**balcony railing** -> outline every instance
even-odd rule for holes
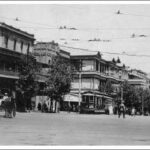
[[[17,79],[19,78],[19,73],[18,72],[6,70],[0,69],[0,76],[2,76],[6,77],[4,76]]]
[[[82,71],[81,74],[84,75],[84,74],[87,75],[87,74],[90,75],[95,74],[101,76],[105,78],[112,78],[116,80],[121,80],[120,77],[120,75],[116,73],[117,74],[110,72],[108,73],[96,71]],[[77,73],[79,73],[78,71]]]

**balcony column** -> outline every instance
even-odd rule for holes
[[[15,72],[18,72],[18,67],[16,63],[15,64]]]
[[[100,74],[101,72],[101,62],[100,64]]]
[[[4,71],[3,69],[4,73],[6,69],[5,64],[4,62],[3,67]]]

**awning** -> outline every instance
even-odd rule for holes
[[[92,93],[85,93],[84,95],[84,93],[81,95],[86,96],[94,96],[108,99],[113,99],[113,98],[105,95]]]
[[[64,101],[69,102],[79,102],[79,96],[74,94],[68,94],[64,96]]]

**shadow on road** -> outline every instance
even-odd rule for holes
[[[0,118],[4,118],[4,114],[2,113],[0,113]],[[0,112],[4,112],[2,111],[0,111]]]
[[[0,115],[0,118],[4,118],[4,115]]]

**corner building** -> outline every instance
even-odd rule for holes
[[[23,60],[24,56],[30,55],[33,49],[34,40],[34,35],[32,34],[30,34],[19,29],[13,27],[4,23],[0,23],[0,91],[3,93],[12,91],[15,87],[15,81],[19,79],[19,74],[18,69],[21,63],[22,63],[22,58]]]
[[[125,67],[117,65],[111,61],[107,61],[103,59],[102,58],[100,52],[93,54],[86,54],[80,55],[82,54],[76,55],[71,55],[71,61],[74,66],[75,66],[76,70],[75,74],[74,72],[74,77],[70,94],[66,95],[64,100],[64,104],[70,103],[68,104],[71,105],[71,108],[76,107],[80,104],[84,112],[106,113],[109,112],[109,113],[113,113],[113,106],[115,105],[114,101],[117,97],[117,93],[120,88],[120,84],[125,80],[128,79],[128,73]],[[114,89],[110,96],[106,91],[106,85],[108,81],[110,81]],[[67,108],[67,106],[64,107]]]

